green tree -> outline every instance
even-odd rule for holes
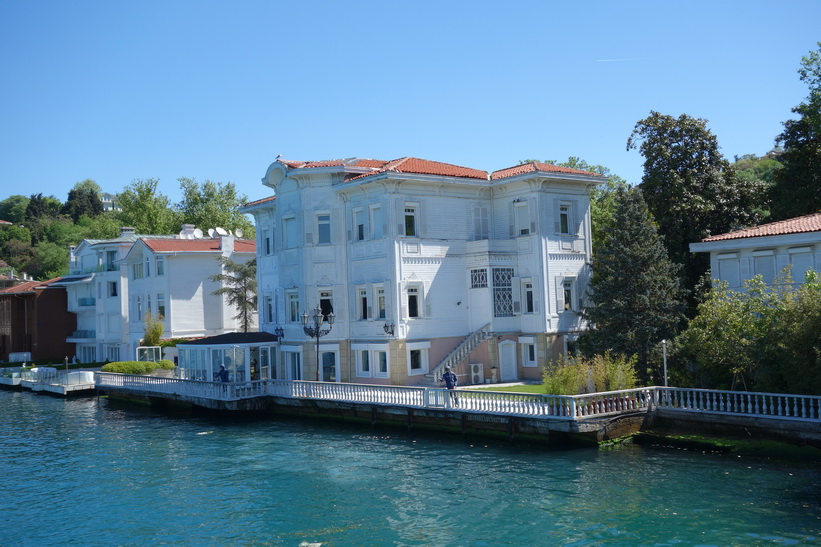
[[[682,291],[678,275],[680,267],[670,261],[658,235],[640,191],[636,189],[620,188],[615,191],[615,207],[612,227],[601,243],[592,263],[593,274],[589,286],[589,300],[593,303],[583,309],[583,316],[590,321],[592,329],[579,338],[580,347],[586,354],[610,352],[627,356],[636,356],[639,370],[643,380],[648,381],[651,351],[661,339],[672,337],[683,318]]]
[[[27,272],[36,279],[45,280],[60,276],[67,272],[68,268],[68,250],[67,248],[48,241],[43,241],[36,246],[33,250],[33,256],[27,267]]]
[[[27,268],[34,255],[34,250],[32,246],[31,234],[28,228],[17,225],[13,225],[0,230],[0,259],[4,260],[11,268],[18,272],[27,271]]]
[[[236,262],[227,257],[222,256],[218,258],[223,273],[217,274],[209,277],[210,281],[219,282],[222,286],[211,294],[225,296],[229,305],[235,308],[239,313],[233,318],[240,322],[240,327],[243,332],[249,332],[254,323],[254,318],[257,308],[257,293],[256,262],[255,258],[247,262]]]
[[[45,224],[58,216],[62,207],[62,203],[56,198],[52,196],[44,197],[41,192],[31,196],[27,205],[24,220],[26,226],[31,231],[32,243],[34,246],[44,239]]]
[[[5,220],[17,224],[24,223],[26,210],[30,199],[21,195],[13,195],[0,202],[0,220]]]
[[[146,311],[144,318],[144,333],[143,346],[159,346],[164,331],[162,314],[154,316],[150,311]]]
[[[67,200],[62,210],[63,214],[68,215],[75,223],[83,215],[91,217],[95,217],[103,212],[103,207],[98,193],[93,190],[86,188],[74,188],[69,192]]]
[[[226,183],[206,181],[200,185],[195,179],[181,178],[179,180],[183,195],[181,202],[175,207],[181,216],[181,222],[188,224],[192,224],[202,229],[221,227],[232,230],[242,229],[244,237],[253,237],[253,226],[246,216],[239,212],[238,208],[247,203],[247,197],[237,193],[235,185],[230,182]]]
[[[689,252],[689,244],[709,236],[756,224],[765,199],[765,188],[761,182],[738,177],[730,164],[720,153],[716,137],[706,128],[707,121],[684,114],[677,118],[651,111],[651,115],[637,123],[627,143],[627,150],[638,148],[644,159],[644,173],[640,187],[648,207],[657,223],[670,259],[682,265],[686,289],[693,291],[700,279],[708,270],[709,258],[704,254],[694,255]]]
[[[124,226],[134,227],[137,233],[159,235],[178,233],[180,226],[177,216],[169,206],[169,199],[157,191],[159,181],[155,179],[147,179],[145,180],[135,180],[117,195],[117,201],[122,210],[118,212],[118,217]]]
[[[779,159],[784,167],[776,173],[775,184],[772,188],[772,216],[774,220],[781,220],[814,213],[821,211],[821,42],[818,42],[819,49],[802,58],[799,74],[801,80],[809,86],[809,93],[807,99],[791,110],[798,118],[783,122],[784,130],[775,140],[785,148]]]
[[[72,189],[84,191],[92,193],[96,195],[99,200],[102,194],[102,190],[100,186],[94,180],[90,179],[86,179],[76,183]]]

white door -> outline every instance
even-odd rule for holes
[[[517,367],[517,360],[516,343],[508,340],[499,344],[500,368],[500,381],[505,382],[518,380]]]

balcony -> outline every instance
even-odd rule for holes
[[[78,298],[78,306],[81,307],[88,307],[95,306],[96,304],[96,299],[91,297],[87,297],[85,298]]]
[[[69,341],[72,339],[78,339],[82,340],[95,339],[96,337],[96,330],[75,330],[69,337]]]

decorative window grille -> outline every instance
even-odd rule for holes
[[[493,283],[494,317],[510,317],[514,316],[512,288],[513,268],[492,268]]]
[[[487,269],[472,269],[470,273],[471,273],[471,288],[485,288],[488,286],[487,281]]]

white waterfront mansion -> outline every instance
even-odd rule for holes
[[[236,310],[227,305],[224,297],[211,294],[222,286],[208,277],[222,272],[217,257],[226,256],[237,262],[252,260],[255,255],[255,242],[236,238],[230,234],[204,238],[192,225],[186,225],[178,236],[135,235],[133,228],[122,228],[120,237],[106,240],[84,240],[75,248],[70,249],[70,273],[57,283],[66,287],[69,310],[77,315],[77,329],[67,341],[76,344],[76,357],[81,362],[133,360],[145,332],[145,312],[163,316],[163,338],[186,338],[216,335],[237,330]]]
[[[821,265],[821,212],[791,219],[766,224],[708,237],[699,242],[690,244],[691,252],[710,253],[711,275],[713,279],[727,282],[729,288],[733,290],[743,290],[744,282],[760,274],[765,283],[770,284],[784,270],[789,267],[794,282],[801,283],[805,281],[805,275],[808,270],[820,271]]]
[[[257,231],[259,321],[262,332],[282,332],[279,361],[273,369],[277,378],[403,385],[431,384],[447,364],[453,366],[464,385],[540,377],[539,365],[561,352],[585,327],[578,313],[587,284],[591,254],[589,190],[605,179],[592,173],[540,163],[529,163],[491,173],[485,171],[414,158],[385,161],[354,158],[316,162],[274,161],[262,181],[275,195],[246,205],[241,211],[254,215]],[[301,316],[318,307],[335,319],[330,331],[318,340],[305,335]]]

